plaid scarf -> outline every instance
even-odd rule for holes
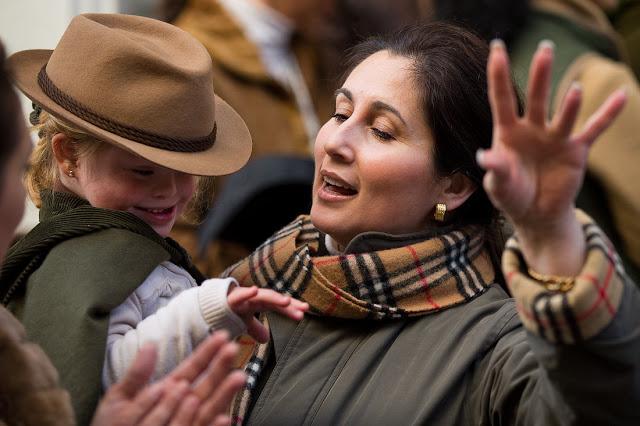
[[[325,256],[317,254],[324,235],[314,227],[308,216],[301,216],[269,239],[247,258],[228,269],[223,275],[235,277],[241,285],[266,287],[310,303],[310,314],[343,318],[377,320],[403,318],[434,313],[466,302],[483,293],[494,280],[494,270],[484,244],[484,233],[479,227],[471,226],[443,234],[403,247],[365,253]],[[249,378],[245,387],[237,396],[232,407],[232,417],[235,424],[242,423],[272,342],[258,345],[249,336],[243,336],[240,343],[249,343],[243,346],[240,365],[244,365]],[[268,327],[268,323],[263,315],[263,321]]]

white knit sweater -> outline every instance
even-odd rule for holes
[[[121,379],[132,362],[139,348],[144,344],[151,341],[157,345],[158,357],[153,379],[160,378],[171,371],[194,350],[197,345],[208,336],[211,330],[227,329],[233,338],[245,332],[245,326],[241,319],[228,308],[227,297],[229,285],[238,285],[233,278],[205,280],[199,288],[195,281],[185,270],[170,262],[166,261],[159,265],[135,291],[119,306],[111,312],[109,323],[107,347],[103,371],[103,388],[107,388]]]

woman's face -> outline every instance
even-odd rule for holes
[[[65,177],[67,187],[96,207],[130,212],[149,224],[157,233],[164,237],[168,236],[175,222],[193,195],[195,188],[195,177],[160,166],[134,154],[109,144],[105,143],[95,154],[83,156],[77,160],[73,178]]]
[[[4,259],[7,249],[13,240],[15,235],[15,231],[24,213],[25,201],[25,189],[23,181],[24,174],[29,163],[29,158],[32,147],[25,124],[22,120],[22,115],[19,111],[16,118],[16,126],[20,129],[18,141],[10,141],[4,142],[15,144],[13,151],[6,164],[4,169],[1,174],[2,178],[2,182],[0,190],[0,209],[3,218],[0,222],[0,259]]]
[[[340,244],[345,245],[358,234],[369,231],[402,234],[422,230],[431,220],[431,214],[442,190],[442,185],[434,170],[432,135],[424,120],[423,111],[419,104],[414,81],[410,72],[411,63],[408,59],[380,51],[369,57],[353,70],[342,87],[336,92],[335,115],[320,129],[315,146],[315,175],[311,216],[313,223],[321,230],[328,233]]]

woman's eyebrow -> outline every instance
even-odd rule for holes
[[[402,123],[402,124],[406,126],[406,123],[399,111],[395,108],[388,104],[381,101],[377,101],[373,102],[372,106],[374,110],[382,110],[387,111],[397,116],[398,118]]]
[[[398,110],[392,106],[384,102],[380,101],[376,101],[372,104],[373,110],[382,110],[387,111],[397,116],[400,121],[406,126],[406,123],[402,116]],[[348,89],[344,88],[339,88],[334,92],[334,96],[336,97],[341,94],[345,96],[349,101],[353,101],[353,95]]]
[[[353,100],[353,96],[351,92],[348,89],[344,88],[338,88],[334,93],[334,97],[336,97],[341,94],[348,98],[351,102]]]

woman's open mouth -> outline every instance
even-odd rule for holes
[[[358,194],[358,190],[352,185],[335,173],[323,171],[321,174],[322,183],[318,191],[318,196],[325,201],[341,201],[352,197]]]
[[[347,184],[341,181],[336,180],[326,176],[323,177],[324,183],[323,187],[328,191],[335,193],[339,195],[348,196],[357,194],[357,192],[354,188]]]

